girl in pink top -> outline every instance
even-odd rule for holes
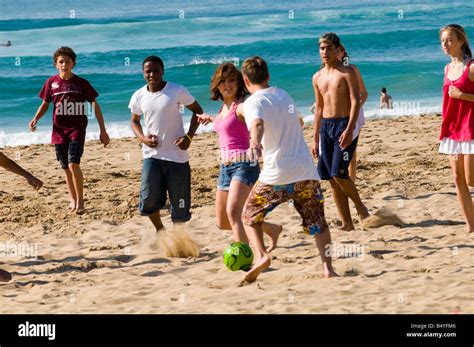
[[[215,206],[218,229],[232,230],[235,241],[249,243],[241,218],[243,207],[253,185],[258,178],[260,171],[258,162],[248,161],[246,154],[249,147],[249,133],[243,113],[243,100],[248,93],[245,87],[241,72],[237,69],[233,63],[223,63],[216,70],[211,80],[211,100],[223,100],[222,106],[216,117],[205,114],[198,115],[199,121],[204,124],[214,122],[214,131],[218,132],[221,152],[221,163],[216,195],[216,201]],[[269,223],[264,223],[263,227],[264,231],[270,238],[269,252],[274,249],[279,234],[283,226]]]
[[[474,186],[474,64],[472,64],[472,55],[466,33],[460,25],[450,24],[440,30],[441,47],[445,53],[451,57],[451,62],[445,68],[443,91],[442,123],[440,137],[440,153],[448,154],[454,177],[458,198],[470,232],[474,232],[474,208],[470,193],[469,186]]]

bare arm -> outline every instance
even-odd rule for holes
[[[449,96],[453,98],[456,98],[472,102],[474,102],[474,94],[471,94],[465,93],[461,91],[457,88],[453,86],[450,86],[449,91]],[[471,64],[469,70],[469,79],[474,82],[474,64]],[[446,68],[445,71],[446,73]]]
[[[318,87],[317,80],[318,82],[319,73],[316,73],[313,77],[313,88],[316,102],[314,116],[314,127],[313,140],[312,153],[313,157],[319,157],[319,137],[321,125],[321,120],[323,115],[324,103],[323,97]]]
[[[132,113],[131,118],[131,124],[132,130],[140,142],[151,148],[155,148],[158,144],[158,140],[155,135],[150,135],[144,136],[143,131],[140,121],[140,117],[142,116]]]
[[[191,119],[191,121],[188,132],[185,136],[178,138],[174,143],[182,150],[186,150],[189,148],[192,139],[196,131],[200,124],[197,114],[202,114],[203,112],[202,108],[196,100],[195,102],[187,106],[186,107],[193,112]]]
[[[43,100],[42,104],[38,108],[36,113],[32,120],[30,121],[29,126],[30,131],[34,132],[36,129],[37,122],[40,120],[47,111],[50,103]]]
[[[249,158],[251,161],[255,161],[259,159],[262,155],[262,147],[261,142],[263,137],[264,131],[264,121],[259,118],[253,120],[250,131],[250,137],[248,153]]]
[[[21,176],[24,177],[33,188],[38,189],[43,185],[43,182],[35,177],[12,160],[7,157],[7,156],[0,152],[0,166],[13,173]]]
[[[347,83],[349,90],[349,95],[351,103],[349,122],[345,130],[342,134],[339,140],[339,144],[341,148],[345,148],[351,144],[352,140],[353,132],[356,124],[359,113],[360,107],[360,92],[356,74],[354,69],[350,68],[346,78]]]
[[[94,108],[94,112],[99,125],[100,131],[100,140],[103,145],[104,143],[104,147],[105,147],[109,144],[110,140],[110,139],[107,133],[105,126],[104,118],[99,104],[96,99],[92,104],[93,104]]]
[[[365,103],[368,98],[368,92],[360,72],[358,68],[354,65],[353,66],[353,67],[356,73],[359,87],[360,91],[360,95],[361,99],[360,104],[361,102],[361,106]]]
[[[186,106],[189,110],[193,112],[189,129],[187,135],[191,137],[191,139],[194,135],[199,125],[198,119],[196,115],[198,114],[202,114],[203,110],[199,103],[196,100],[193,104]]]
[[[0,166],[11,172],[12,172],[25,178],[27,178],[32,175],[17,164],[12,160],[7,157],[7,156],[0,152]]]
[[[236,113],[236,114],[240,121],[243,121],[241,122],[245,123],[245,119],[243,109],[243,103],[241,103],[237,106]]]

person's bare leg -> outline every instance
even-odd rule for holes
[[[70,207],[71,211],[75,211],[76,209],[76,205],[77,197],[76,192],[74,186],[73,177],[71,172],[68,167],[68,169],[64,169],[66,177],[66,182],[70,198]]]
[[[226,219],[233,230],[234,238],[237,242],[242,242],[249,243],[248,235],[246,235],[244,226],[241,218],[244,205],[250,192],[252,187],[245,184],[237,180],[232,180],[230,185],[228,195],[227,193]],[[262,227],[263,232],[269,236],[270,240],[267,252],[269,253],[276,248],[279,236],[282,231],[282,225],[279,225],[271,223],[263,222]],[[217,201],[216,202],[216,216],[217,214]]]
[[[360,196],[354,183],[350,178],[345,179],[334,177],[334,179],[338,184],[341,189],[348,198],[352,200],[354,204],[360,219],[363,220],[370,216],[367,208],[361,200]]]
[[[468,187],[474,187],[474,155],[464,155],[464,165],[466,180]],[[474,209],[474,198],[473,200],[473,211]]]
[[[227,216],[227,201],[229,192],[222,190],[217,190],[216,195],[215,210],[217,227],[221,230],[233,230]]]
[[[334,271],[332,265],[332,257],[327,255],[326,253],[328,250],[331,243],[331,237],[329,229],[327,230],[315,235],[316,246],[317,246],[322,261],[323,269],[323,274],[325,278],[335,277],[339,275]]]
[[[355,149],[353,153],[353,155],[351,161],[350,160],[348,171],[349,171],[349,175],[353,182],[355,182],[356,178],[357,160],[357,149]]]
[[[266,250],[268,254],[269,253],[276,248],[279,236],[283,230],[283,226],[280,224],[276,224],[265,222],[262,223],[262,228],[263,232],[269,236],[270,240],[269,245]]]
[[[227,200],[226,209],[226,213],[233,232],[234,238],[236,242],[244,242],[248,244],[249,240],[245,232],[244,226],[241,219],[243,207],[252,187],[245,184],[235,179],[231,181],[229,189]]]
[[[271,262],[270,258],[267,253],[264,244],[262,226],[259,224],[255,224],[251,226],[245,225],[246,232],[251,244],[253,245],[255,256],[256,254],[255,264],[245,276],[244,281],[250,282],[254,282],[262,271],[270,266]]]
[[[73,182],[76,195],[76,213],[79,214],[83,214],[85,211],[84,207],[83,190],[83,177],[81,169],[79,164],[73,163],[69,163],[69,168],[72,174]]]
[[[332,191],[336,206],[340,216],[342,222],[342,226],[339,229],[346,231],[350,231],[355,229],[353,224],[349,206],[349,201],[347,196],[342,190],[338,183],[334,179],[330,179],[329,181],[331,185]]]
[[[464,215],[466,222],[468,225],[469,232],[474,232],[474,208],[469,188],[466,182],[465,167],[464,163],[465,163],[464,155],[450,155],[449,159],[452,169],[455,182],[457,196],[460,202],[462,211]]]
[[[160,210],[159,210],[153,214],[148,216],[151,221],[153,224],[157,232],[163,229],[164,229],[164,225],[162,223],[160,215]]]

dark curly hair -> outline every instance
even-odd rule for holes
[[[75,65],[76,61],[76,55],[74,51],[69,47],[61,47],[57,49],[53,55],[53,64],[56,64],[56,61],[59,56],[66,56],[72,59],[72,60]]]

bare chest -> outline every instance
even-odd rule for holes
[[[318,82],[318,86],[322,94],[324,95],[328,93],[333,95],[333,93],[338,94],[342,92],[347,92],[347,85],[345,79],[341,76],[337,75],[335,76],[323,76]]]

